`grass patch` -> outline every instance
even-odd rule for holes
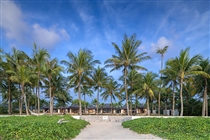
[[[17,139],[27,139],[40,140],[45,139],[43,140],[62,139],[71,139],[77,136],[80,132],[80,130],[84,128],[84,127],[89,123],[83,120],[77,120],[68,115],[62,116],[49,116],[45,115],[47,116],[32,116],[22,117],[18,116],[6,117],[0,117],[0,139],[6,140]],[[63,118],[68,122],[60,124],[57,123],[57,121],[62,118]]]
[[[162,138],[174,140],[176,139],[183,140],[189,140],[196,139],[209,140],[210,138],[210,120],[209,118],[195,117],[193,118],[142,118],[124,122],[123,121],[122,126],[125,128],[129,128],[134,131],[141,134],[153,134]]]

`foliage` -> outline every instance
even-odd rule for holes
[[[8,112],[7,107],[4,105],[0,105],[0,114],[7,114]]]
[[[191,118],[145,118],[137,119],[125,122],[122,124],[124,128],[129,128],[134,131],[141,134],[152,134],[156,135],[165,139],[174,139],[172,140],[179,139],[185,140],[200,139],[210,139],[210,119],[208,118],[195,117]]]
[[[147,69],[139,65],[139,63],[144,61],[150,59],[150,56],[146,56],[148,52],[144,52],[139,54],[138,51],[138,47],[140,46],[141,42],[141,41],[136,39],[136,35],[135,34],[131,35],[130,39],[125,33],[124,38],[124,39],[122,42],[122,46],[121,48],[116,44],[112,42],[113,47],[114,46],[116,53],[116,55],[112,55],[112,57],[105,61],[105,67],[110,67],[112,68],[110,72],[114,71],[115,70],[123,69],[124,81],[124,85],[126,100],[127,115],[129,115],[128,96],[127,88],[127,84],[126,80],[128,71],[129,69],[142,70],[147,70]]]
[[[72,74],[69,77],[69,79],[74,80],[73,84],[78,86],[78,91],[79,107],[79,111],[80,117],[82,114],[81,95],[81,85],[83,84],[83,80],[88,81],[92,81],[89,77],[90,74],[94,68],[95,63],[96,64],[100,64],[100,61],[98,60],[94,60],[93,57],[95,56],[93,56],[91,51],[84,49],[80,49],[78,53],[79,54],[73,54],[72,52],[68,52],[67,57],[68,55],[69,61],[64,60],[60,62],[67,66],[67,72]],[[70,82],[71,84],[71,81]]]
[[[83,120],[77,120],[68,115],[64,115],[66,116],[62,116],[67,122],[60,124],[57,123],[58,120],[61,119],[61,116],[52,116],[54,117],[46,116],[32,116],[22,117],[18,116],[6,117],[1,117],[0,126],[0,139],[6,140],[17,139],[29,139],[38,140],[43,139],[47,140],[56,139],[69,139],[73,138],[79,134],[81,129],[82,129],[89,123]]]
[[[89,105],[89,103],[82,100],[81,99],[81,104],[83,109],[84,107]],[[76,99],[72,101],[72,105],[79,105],[79,99]]]

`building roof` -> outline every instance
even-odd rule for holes
[[[96,106],[92,105],[90,105],[86,108],[89,109],[96,109]]]
[[[102,106],[98,108],[100,109],[111,109],[111,104],[107,104],[109,103],[105,104]],[[112,109],[117,109],[117,107],[112,106]]]
[[[75,104],[72,105],[67,108],[72,109],[79,109],[79,105]]]

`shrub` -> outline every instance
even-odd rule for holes
[[[82,129],[89,123],[83,120],[77,120],[68,115],[64,115],[66,116],[32,116],[22,117],[18,116],[6,117],[2,117],[0,123],[0,139],[10,140],[13,139],[29,139],[38,140],[43,139],[47,140],[56,139],[69,139],[73,138],[79,134],[81,129]],[[56,122],[62,118],[69,122],[59,124]]]
[[[210,139],[210,120],[209,118],[195,117],[193,118],[142,118],[124,122],[122,124],[124,128],[129,128],[134,131],[141,134],[153,134],[163,138],[170,139],[180,139],[184,140],[201,139]]]

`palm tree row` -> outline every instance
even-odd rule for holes
[[[166,68],[162,70],[162,72],[168,82],[169,83],[173,82],[173,93],[174,91],[174,86],[176,86],[177,82],[179,85],[180,97],[181,111],[180,116],[183,116],[183,86],[185,89],[191,78],[197,79],[198,77],[201,78],[199,81],[197,80],[196,79],[194,84],[198,85],[197,86],[197,89],[202,88],[203,85],[203,91],[197,91],[198,93],[203,92],[203,109],[202,116],[205,116],[205,111],[207,116],[208,108],[207,110],[208,105],[207,101],[207,87],[208,81],[207,83],[207,78],[210,78],[210,72],[209,65],[210,63],[208,59],[204,60],[202,58],[200,55],[196,55],[191,58],[189,55],[189,52],[190,48],[186,48],[188,49],[181,50],[179,57],[176,57],[171,59],[166,62]],[[202,85],[199,83],[202,82]],[[174,99],[173,97],[173,101],[174,103]]]
[[[1,72],[1,88],[3,85],[7,85],[8,91],[7,90],[8,96],[8,113],[11,114],[11,105],[12,97],[17,95],[14,94],[20,94],[18,95],[19,105],[19,110],[20,116],[22,113],[22,101],[24,102],[24,106],[26,114],[29,115],[27,101],[27,97],[30,98],[29,96],[32,91],[36,90],[36,92],[38,103],[38,113],[40,113],[40,101],[39,103],[40,95],[40,85],[47,90],[46,95],[50,96],[50,112],[52,116],[52,111],[54,94],[58,94],[60,91],[53,90],[53,92],[51,92],[53,87],[53,83],[57,81],[56,77],[61,73],[62,69],[63,68],[57,64],[59,63],[55,60],[57,59],[50,60],[49,58],[49,54],[46,50],[42,49],[36,47],[36,43],[34,46],[33,55],[31,59],[25,52],[17,50],[14,47],[12,54],[6,53],[2,51],[2,55],[0,68]],[[1,92],[4,92],[4,89],[2,87]]]
[[[41,91],[49,98],[50,106],[50,113],[52,116],[53,112],[54,100],[56,100],[64,106],[72,100],[72,98],[69,93],[69,89],[72,88],[78,94],[79,110],[79,115],[82,116],[82,101],[81,96],[83,95],[85,100],[85,95],[93,95],[94,91],[96,92],[96,98],[94,101],[98,112],[100,97],[106,101],[109,97],[111,103],[116,100],[116,96],[120,102],[126,101],[127,116],[132,115],[133,111],[138,105],[139,99],[146,99],[147,114],[150,115],[150,110],[151,110],[158,105],[158,113],[160,116],[160,111],[163,101],[165,104],[165,110],[167,110],[169,102],[171,101],[172,107],[172,114],[174,115],[175,108],[180,107],[180,114],[182,117],[184,110],[183,93],[188,94],[192,97],[199,95],[203,102],[202,113],[203,116],[208,116],[208,97],[209,89],[210,65],[209,59],[203,59],[200,55],[196,55],[190,58],[189,52],[189,48],[182,50],[179,55],[166,61],[165,69],[163,66],[163,58],[168,48],[168,45],[163,48],[158,48],[157,53],[161,54],[161,64],[160,77],[156,74],[151,72],[141,73],[148,70],[139,63],[152,58],[145,52],[139,53],[138,51],[141,41],[136,39],[136,35],[134,34],[129,37],[125,34],[120,47],[112,41],[112,44],[117,54],[114,54],[104,62],[105,66],[104,68],[99,66],[102,63],[98,60],[95,60],[91,51],[86,49],[81,49],[75,54],[71,52],[67,53],[68,60],[62,60],[60,64],[56,58],[50,60],[50,55],[47,50],[39,48],[34,43],[33,53],[32,58],[22,51],[14,49],[13,50],[12,54],[6,53],[2,50],[0,50],[1,56],[0,54],[1,88],[1,93],[6,93],[5,97],[8,102],[8,113],[11,114],[11,103],[14,98],[19,99],[19,107],[20,115],[22,112],[22,101],[24,101],[24,106],[28,115],[28,109],[27,100],[29,100],[29,94],[36,90],[35,94],[38,108],[38,114],[40,111],[40,97]],[[111,68],[110,72],[121,69],[122,73],[118,83],[110,74],[109,76],[105,68],[110,68]],[[61,74],[64,72],[68,73],[66,77]],[[179,91],[179,97],[175,94]],[[60,65],[63,64],[65,69]]]

